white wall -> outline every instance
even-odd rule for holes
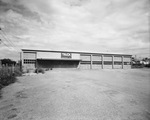
[[[97,65],[93,64],[92,67],[92,69],[102,69],[102,65]]]
[[[122,61],[122,57],[114,57],[114,61]]]
[[[130,62],[131,60],[131,58],[130,57],[126,58],[128,57],[124,57],[123,60],[125,62]]]
[[[23,53],[23,58],[26,59],[36,59],[36,53]]]
[[[80,54],[78,54],[72,53],[72,59],[80,59]]]
[[[64,59],[62,58],[61,57],[61,53],[49,52],[37,52],[37,59]],[[64,58],[67,59],[80,59],[80,54],[71,53],[72,58]]]
[[[101,56],[92,56],[92,61],[101,61]]]
[[[47,52],[37,52],[37,59],[61,59],[61,53]]]
[[[112,56],[105,56],[103,57],[104,61],[112,61]]]
[[[81,56],[82,61],[90,61],[90,56]]]

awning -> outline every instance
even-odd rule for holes
[[[81,61],[81,59],[63,59],[65,58],[61,59],[54,59],[42,58],[37,58],[37,60],[53,60],[66,61]]]

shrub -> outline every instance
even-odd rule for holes
[[[22,72],[19,70],[15,70],[15,73],[14,71],[15,76],[22,76]]]
[[[21,73],[20,69],[15,69],[13,74],[13,72],[8,72],[9,70],[8,71],[9,67],[8,69],[4,69],[2,70],[1,68],[0,73],[0,89],[1,89],[5,86],[7,86],[12,83],[13,83],[17,80],[16,77],[17,76],[21,76],[22,75],[22,71]]]
[[[44,69],[40,68],[39,68],[35,70],[35,73],[40,73],[44,74],[45,73]]]
[[[10,84],[15,82],[16,80],[16,78],[14,74],[7,74],[9,75],[4,75],[0,77],[0,83],[2,86],[6,86]]]

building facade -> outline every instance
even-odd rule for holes
[[[34,70],[38,68],[69,68],[88,69],[107,69],[105,68],[112,69],[122,69],[131,68],[131,59],[132,55],[122,54],[112,54],[98,53],[80,52],[62,51],[56,51],[40,50],[36,50],[22,49],[22,67],[23,71],[32,70]]]

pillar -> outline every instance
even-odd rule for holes
[[[20,70],[22,71],[23,70],[24,62],[24,53],[23,50],[20,54]]]
[[[104,55],[100,56],[102,57],[102,70],[104,67]]]
[[[35,70],[38,66],[37,57],[37,52],[34,54],[36,54],[35,57]]]
[[[122,70],[124,67],[124,56],[122,56]]]
[[[114,56],[112,56],[112,69],[114,69]]]
[[[80,60],[77,68],[80,69],[81,62]]]
[[[130,58],[130,66],[132,69],[132,55]]]
[[[92,63],[93,65],[92,58],[92,53],[90,56],[90,69],[92,69]]]

